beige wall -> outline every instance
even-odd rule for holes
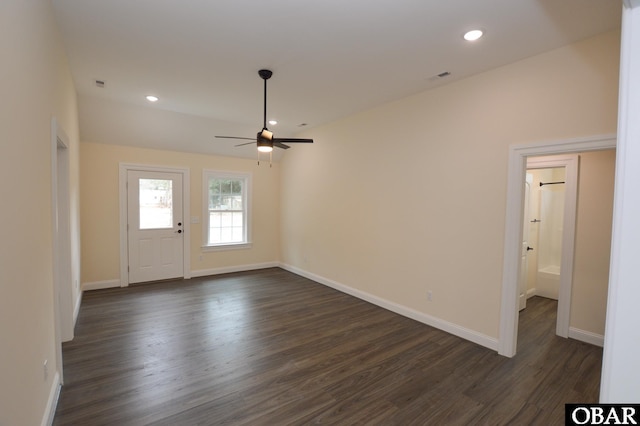
[[[561,139],[616,132],[619,32],[612,32],[373,109],[303,133],[316,139],[315,145],[289,151],[282,163],[282,259],[287,264],[494,339],[498,336],[501,291],[508,152],[509,144]],[[433,291],[433,301],[427,301],[426,292]]]
[[[118,176],[120,163],[127,163],[186,168],[190,169],[190,216],[199,216],[200,224],[191,224],[191,270],[195,273],[223,268],[245,266],[278,261],[280,257],[279,199],[280,165],[275,163],[270,169],[268,162],[261,162],[259,166],[255,160],[214,156],[83,142],[81,146],[82,242],[82,283],[87,284],[120,279],[119,211]],[[252,173],[252,249],[209,252],[202,252],[202,191],[203,169],[244,172]]]
[[[570,327],[604,336],[608,287],[611,240],[615,166],[615,150],[580,154],[579,187],[577,211],[574,267]]]
[[[0,4],[0,138],[2,145],[0,160],[0,188],[2,200],[0,220],[4,224],[0,254],[0,425],[36,425],[42,422],[53,386],[57,359],[54,328],[52,256],[51,167],[51,118],[55,116],[69,137],[72,253],[79,253],[78,240],[78,135],[75,91],[49,0],[3,0]],[[72,261],[72,276],[79,276],[79,262],[76,256]],[[43,367],[44,360],[48,360],[49,374],[45,381]]]

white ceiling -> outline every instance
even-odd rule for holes
[[[302,122],[309,128],[385,103],[577,41],[619,27],[622,3],[617,0],[181,0],[53,0],[79,98],[81,140],[223,155],[255,157],[255,146],[233,147],[238,141],[215,139],[216,133],[252,137],[262,127],[262,81],[256,72],[263,67],[275,71],[268,83],[269,99],[268,117],[280,122],[271,128],[278,137],[294,136]],[[461,34],[472,28],[484,28],[486,35],[475,43],[464,42]],[[156,94],[161,100],[151,105],[143,98],[148,94]],[[447,70],[452,75],[439,80],[433,76]],[[105,88],[96,87],[95,79],[106,81]]]

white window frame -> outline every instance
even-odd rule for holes
[[[251,239],[251,197],[252,177],[251,173],[233,172],[204,169],[202,185],[203,189],[203,195],[202,200],[203,204],[202,237],[202,252],[241,249],[251,248],[252,244]],[[243,225],[244,229],[244,241],[240,242],[213,244],[209,244],[210,215],[209,208],[209,182],[211,178],[216,179],[235,179],[243,181],[242,192],[243,199],[244,221]]]

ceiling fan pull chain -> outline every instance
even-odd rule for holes
[[[269,153],[270,157],[270,168],[272,168],[272,155],[273,151],[272,151]]]

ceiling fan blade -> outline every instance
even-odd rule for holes
[[[244,143],[236,145],[234,146],[236,147],[243,146],[257,143],[254,141],[250,142]]]
[[[313,139],[309,139],[291,138],[273,138],[274,144],[275,142],[288,143],[313,143]]]
[[[238,137],[230,136],[219,136],[217,135],[214,137],[218,138],[235,139],[246,140],[250,140],[255,141],[255,138]]]
[[[287,149],[291,148],[289,146],[284,144],[280,142],[275,141],[274,143],[273,141],[273,146],[278,147],[283,149]]]

